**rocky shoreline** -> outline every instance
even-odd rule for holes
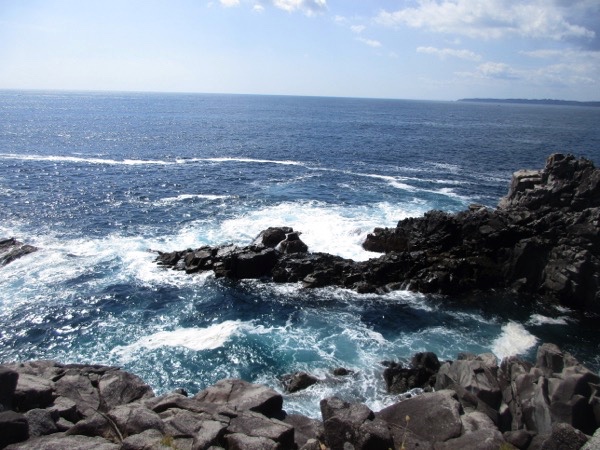
[[[493,289],[506,289],[522,294],[531,294],[578,309],[600,313],[600,172],[591,161],[569,155],[555,154],[550,156],[543,170],[518,170],[513,176],[509,192],[494,210],[473,204],[468,210],[453,214],[433,210],[422,217],[401,220],[395,228],[376,228],[365,240],[363,247],[367,250],[385,254],[362,263],[323,253],[312,253],[300,239],[300,234],[287,227],[268,228],[249,246],[228,245],[159,253],[157,264],[192,273],[213,271],[216,277],[225,277],[233,279],[264,278],[277,282],[301,282],[306,287],[339,286],[362,292],[385,292],[398,289],[453,295]]]
[[[514,356],[498,362],[492,354],[460,354],[455,361],[440,362],[434,353],[415,354],[409,366],[389,362],[381,365],[381,374],[391,392],[401,392],[414,387],[423,388],[421,395],[398,395],[398,402],[376,412],[359,403],[350,403],[334,396],[320,401],[322,421],[285,412],[282,394],[268,387],[234,379],[224,379],[192,396],[180,389],[159,397],[137,376],[115,367],[36,361],[0,365],[0,448],[11,450],[60,450],[64,449],[139,450],[169,449],[220,450],[300,449],[304,450],[467,449],[600,449],[600,377],[584,367],[572,356],[552,344],[543,344],[538,350],[535,365]],[[290,377],[303,378],[308,374],[295,374]]]

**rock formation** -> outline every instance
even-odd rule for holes
[[[236,379],[222,380],[191,397],[181,390],[158,396],[139,377],[114,367],[70,364],[65,365],[50,361],[38,361],[0,366],[0,447],[11,450],[56,449],[148,450],[153,449],[246,450],[250,449],[305,450],[436,449],[596,449],[600,438],[600,377],[579,364],[577,360],[551,343],[539,347],[535,365],[512,356],[499,364],[493,355],[461,354],[457,360],[440,363],[434,353],[418,353],[412,358],[410,371],[394,370],[392,378],[382,370],[382,377],[393,380],[410,379],[433,390],[419,395],[399,396],[397,402],[377,412],[360,403],[351,403],[335,396],[320,401],[322,421],[284,412],[282,395],[270,388]],[[387,387],[392,391],[400,392],[398,384],[393,383]],[[311,383],[305,383],[300,389],[308,388]]]
[[[426,293],[459,294],[488,289],[510,289],[520,293],[540,295],[576,308],[600,311],[600,171],[590,161],[560,154],[550,156],[543,170],[521,170],[514,174],[508,195],[500,201],[499,207],[493,210],[474,205],[467,210],[454,214],[437,211],[428,212],[423,217],[401,220],[395,228],[376,228],[367,238],[363,245],[366,250],[385,254],[364,262],[356,262],[327,254],[308,252],[306,246],[290,227],[272,228],[264,231],[251,245],[244,247],[228,246],[210,247],[159,254],[157,260],[160,264],[190,273],[212,269],[217,277],[242,278],[269,278],[276,282],[302,282],[305,287],[336,285],[364,292],[381,292],[404,288]]]
[[[37,250],[37,248],[31,245],[25,244],[19,241],[14,238],[9,238],[7,239],[0,239],[0,266],[4,266],[17,259],[28,254],[33,252]]]

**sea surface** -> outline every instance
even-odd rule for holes
[[[15,237],[41,249],[0,269],[0,362],[39,359],[118,365],[139,375],[161,394],[181,386],[193,394],[224,377],[239,377],[282,390],[281,375],[307,370],[324,381],[304,391],[285,396],[285,410],[319,417],[319,399],[332,395],[366,403],[376,411],[396,399],[386,394],[381,375],[383,360],[407,361],[417,351],[434,351],[442,359],[454,359],[459,351],[495,353],[499,357],[515,354],[532,359],[540,342],[554,342],[595,370],[600,369],[599,317],[494,292],[464,302],[451,298],[400,291],[384,295],[368,295],[337,288],[306,290],[299,285],[215,279],[210,273],[191,276],[156,266],[152,249],[167,251],[230,243],[246,245],[268,226],[293,226],[311,249],[360,260],[379,256],[362,250],[361,243],[371,230],[431,210],[460,211],[473,202],[493,207],[507,191],[512,173],[521,168],[541,168],[552,152],[574,153],[600,163],[600,109],[588,107],[272,96],[38,92],[0,91],[0,237]],[[352,377],[333,377],[330,371],[338,366],[353,370]]]

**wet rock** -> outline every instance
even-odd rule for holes
[[[286,234],[286,238],[278,244],[277,249],[286,254],[295,253],[305,253],[308,251],[308,247],[300,238],[298,232],[292,232]]]
[[[286,391],[289,393],[293,393],[298,391],[303,390],[317,383],[319,380],[318,378],[305,372],[297,372],[290,375],[285,375],[281,379]]]
[[[2,238],[0,241],[0,267],[8,264],[26,255],[38,250],[37,248],[31,245],[25,244],[19,241],[14,238]]]
[[[259,244],[270,248],[274,248],[278,246],[278,244],[285,240],[287,235],[294,232],[293,228],[289,227],[270,227],[265,230],[263,230],[253,242],[253,244]]]

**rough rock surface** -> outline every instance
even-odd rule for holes
[[[429,381],[435,379],[436,391],[407,397],[399,396],[397,402],[376,413],[361,403],[350,403],[336,397],[325,398],[320,402],[322,421],[284,412],[282,395],[270,388],[236,379],[222,380],[189,398],[180,390],[156,397],[148,386],[135,375],[108,366],[65,365],[50,361],[38,361],[0,366],[0,380],[9,380],[1,389],[5,410],[0,412],[0,447],[12,450],[55,449],[156,450],[166,448],[211,450],[223,449],[332,450],[342,449],[371,450],[399,448],[424,450],[460,449],[597,449],[600,415],[595,414],[600,400],[598,389],[600,378],[552,343],[539,346],[535,365],[511,356],[499,364],[491,354],[460,354],[457,360],[441,364],[433,353],[418,353],[412,358],[411,369],[425,371]]]
[[[496,209],[475,206],[455,214],[432,210],[421,217],[402,220],[393,228],[376,228],[362,244],[366,250],[385,254],[360,263],[324,253],[310,253],[291,227],[268,228],[250,245],[245,247],[225,246],[161,253],[156,260],[159,264],[192,273],[200,271],[213,270],[217,277],[242,278],[270,278],[276,282],[301,282],[306,287],[341,286],[363,292],[382,292],[402,288],[428,293],[463,294],[479,290],[504,289],[546,297],[572,307],[600,312],[600,172],[591,161],[569,155],[555,154],[550,156],[543,170],[520,170],[513,175],[508,195],[502,199]]]
[[[33,252],[37,251],[37,248],[31,245],[25,244],[19,241],[14,238],[0,238],[0,266],[6,265],[13,261],[26,255]]]

